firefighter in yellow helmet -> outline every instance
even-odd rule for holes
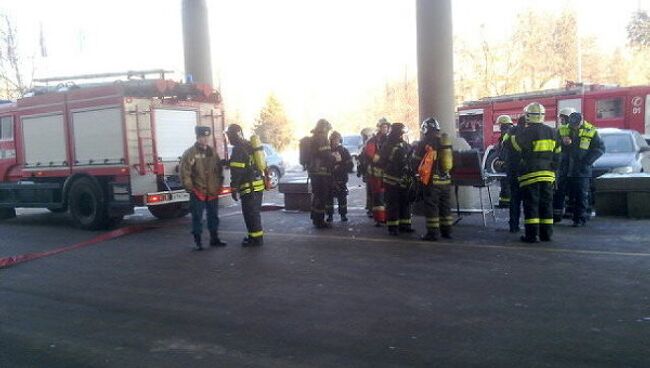
[[[502,156],[502,152],[504,148],[504,142],[508,137],[508,133],[514,125],[512,119],[509,115],[501,115],[497,118],[496,122],[500,129],[500,135],[498,144],[496,149],[499,157]],[[500,182],[499,208],[509,208],[511,197],[511,191],[508,179],[504,177],[499,180]],[[495,164],[501,173],[505,168],[503,165],[505,161],[498,160]]]
[[[519,170],[518,180],[522,195],[524,208],[525,226],[525,235],[521,237],[522,242],[535,243],[538,239],[542,241],[551,241],[553,230],[553,185],[555,181],[555,174],[560,158],[561,149],[558,133],[552,128],[544,124],[545,118],[545,108],[541,103],[533,102],[525,107],[524,112],[527,125],[512,141],[513,148],[521,154],[521,163]]]

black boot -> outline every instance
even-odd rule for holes
[[[328,214],[326,221],[328,223],[332,223],[333,221],[333,216],[332,214]]]
[[[441,227],[441,236],[446,239],[452,239],[451,232],[451,227],[445,226],[446,227]]]
[[[527,243],[534,243],[538,242],[537,238],[538,234],[537,228],[531,225],[525,225],[525,235],[521,236],[521,241]]]
[[[436,230],[429,229],[427,232],[421,239],[425,241],[437,241],[438,239],[438,231]]]
[[[389,235],[393,236],[397,236],[399,235],[399,231],[397,226],[388,226],[388,231]]]
[[[202,245],[201,236],[200,234],[194,234],[194,239],[195,245],[193,249],[194,250],[198,251],[202,251],[203,249]]]
[[[399,228],[399,232],[404,233],[413,233],[415,230],[409,225],[400,225]]]
[[[348,220],[347,216],[344,214],[342,214],[341,217],[341,221],[343,222],[347,222]]]
[[[218,232],[214,231],[212,232],[210,232],[210,246],[218,247],[222,247],[227,245],[227,243],[220,240],[219,235],[218,237]]]

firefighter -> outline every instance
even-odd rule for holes
[[[385,142],[388,132],[390,128],[390,124],[386,118],[381,118],[377,124],[378,131],[375,136],[369,139],[364,149],[363,153],[368,161],[368,182],[370,186],[372,197],[372,206],[373,216],[376,226],[380,226],[385,223],[386,219],[385,201],[384,197],[385,191],[383,184],[383,171],[377,164],[379,157],[379,153]]]
[[[429,241],[437,241],[440,234],[444,238],[451,239],[453,220],[450,201],[451,178],[450,173],[453,166],[452,146],[446,134],[441,134],[439,122],[434,117],[429,117],[421,123],[421,140],[414,152],[412,159],[412,166],[418,169],[418,176],[423,188],[424,212],[426,219],[426,233],[421,239]]]
[[[500,129],[500,133],[499,142],[497,146],[497,153],[499,157],[503,156],[504,144],[505,139],[508,138],[508,134],[509,130],[514,126],[513,121],[509,115],[500,115],[496,121]],[[509,181],[507,177],[503,177],[505,178],[500,178],[500,189],[499,202],[497,207],[502,208],[509,208],[510,203],[511,199],[511,190]],[[505,169],[505,167],[501,167],[498,169]],[[496,162],[505,162],[500,160]]]
[[[255,162],[254,153],[254,148],[249,141],[244,139],[241,127],[236,124],[230,124],[227,129],[226,134],[230,143],[233,147],[229,163],[231,174],[231,180],[232,196],[233,200],[237,201],[241,198],[242,213],[248,234],[242,241],[242,246],[246,247],[263,246],[263,231],[261,219],[261,208],[263,196],[263,192],[265,188],[263,173]]]
[[[335,197],[338,205],[338,211],[342,222],[347,222],[347,197],[349,192],[347,187],[348,175],[354,167],[350,153],[342,144],[342,137],[339,132],[333,131],[330,135],[330,145],[335,159],[332,174],[332,187],[327,208],[327,212],[328,216],[326,221],[330,223],[333,222],[334,205],[333,205]]]
[[[525,107],[524,112],[527,126],[519,131],[517,135],[511,141],[514,148],[521,156],[521,161],[518,180],[524,205],[525,233],[521,238],[522,242],[534,243],[538,240],[551,242],[553,230],[553,214],[552,210],[553,184],[555,180],[555,171],[559,162],[561,149],[558,135],[555,130],[544,124],[545,112],[544,106],[539,103],[533,102]]]
[[[405,125],[401,123],[393,123],[385,143],[380,151],[377,165],[383,169],[383,182],[385,189],[385,197],[387,214],[386,223],[388,227],[388,231],[390,235],[397,236],[400,232],[405,233],[410,233],[414,231],[411,226],[411,207],[409,199],[409,190],[413,177],[409,170],[409,159],[410,146],[405,142],[403,137],[407,132]]]
[[[328,139],[328,133],[332,128],[330,123],[324,119],[320,119],[312,131],[311,146],[311,161],[308,170],[309,177],[311,181],[313,197],[312,196],[311,219],[315,227],[321,229],[330,227],[325,221],[325,215],[332,187],[332,170],[335,162],[335,158],[332,152],[331,146]]]
[[[521,195],[518,180],[518,172],[521,159],[520,153],[515,150],[512,143],[519,133],[525,126],[525,116],[521,116],[518,120],[516,125],[512,127],[505,135],[502,141],[502,148],[500,152],[499,160],[502,162],[503,168],[506,174],[506,178],[510,191],[509,214],[509,232],[516,233],[520,231],[519,225],[521,212]]]
[[[370,128],[365,128],[361,130],[360,134],[362,138],[361,154],[358,156],[357,169],[357,177],[361,177],[363,182],[365,183],[366,193],[366,202],[365,207],[367,215],[371,218],[373,217],[372,206],[372,193],[371,188],[369,182],[369,175],[368,171],[369,167],[369,161],[363,153],[368,140],[374,136],[374,131]]]
[[[566,197],[568,193],[568,179],[563,170],[563,166],[567,161],[565,156],[567,152],[562,152],[562,160],[558,172],[554,194],[554,203],[553,207],[554,223],[561,222],[564,212]],[[568,120],[571,113],[576,112],[574,108],[566,108],[560,109],[557,118],[558,131],[562,134],[562,132],[566,132],[566,127],[568,127]]]
[[[192,232],[195,244],[194,250],[202,251],[202,231],[203,213],[206,212],[208,229],[210,233],[210,246],[223,246],[227,244],[219,239],[218,230],[219,223],[218,212],[218,194],[223,184],[223,170],[220,157],[208,144],[211,137],[211,128],[198,125],[195,129],[197,139],[195,144],[183,153],[180,165],[180,175],[184,187],[190,194],[190,204],[192,220]]]
[[[592,165],[605,151],[604,143],[597,133],[596,127],[584,120],[581,113],[574,112],[569,115],[568,124],[559,127],[559,132],[563,149],[559,175],[566,184],[556,191],[554,201],[554,218],[557,222],[561,221],[566,203],[565,199],[568,191],[569,201],[573,208],[573,227],[585,226],[588,216],[587,211],[589,205],[590,182],[592,175]]]

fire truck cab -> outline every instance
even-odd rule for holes
[[[91,230],[105,228],[119,222],[125,215],[133,213],[135,206],[147,206],[153,215],[159,218],[171,218],[185,216],[189,210],[189,194],[183,189],[179,176],[179,164],[182,153],[195,142],[194,128],[197,124],[211,127],[214,133],[211,144],[220,157],[227,158],[223,112],[220,94],[207,85],[178,83],[162,79],[132,80],[114,83],[79,86],[71,84],[37,90],[31,96],[0,105],[0,219],[14,217],[17,207],[46,208],[53,212],[69,212],[74,222],[81,228]]]
[[[587,85],[570,83],[564,88],[486,98],[476,101],[465,102],[458,110],[458,131],[460,136],[466,139],[472,148],[485,153],[485,169],[493,173],[492,163],[497,155],[493,149],[498,143],[500,135],[500,127],[495,123],[499,115],[510,115],[515,122],[523,113],[524,106],[532,102],[540,102],[546,109],[546,124],[552,127],[557,127],[557,115],[562,108],[571,107],[582,113],[585,119],[599,128],[609,127],[635,130],[642,134],[650,135],[650,86],[618,87],[599,85]]]

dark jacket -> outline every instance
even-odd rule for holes
[[[562,145],[562,159],[558,173],[560,176],[573,177],[592,177],[592,165],[598,158],[604,154],[605,148],[603,141],[599,136],[595,127],[588,122],[584,122],[579,129],[573,129],[566,125],[561,126],[559,129],[560,138],[569,137],[572,141],[570,145]]]
[[[521,163],[518,168],[519,172],[519,186],[525,186],[540,182],[555,182],[555,171],[557,170],[560,158],[561,149],[559,139],[559,134],[553,129],[541,123],[533,123],[522,129],[511,142],[515,150],[521,154]]]
[[[231,169],[231,187],[236,190],[241,194],[247,194],[264,190],[264,186],[263,173],[259,170],[255,164],[253,156],[253,148],[248,141],[234,143],[229,165]]]
[[[409,158],[410,146],[402,140],[393,140],[389,138],[382,146],[379,155],[378,166],[383,169],[383,183],[390,185],[399,185],[405,187],[413,176],[409,169]]]
[[[203,195],[212,196],[217,196],[223,184],[223,170],[220,157],[212,148],[208,146],[203,150],[197,143],[185,151],[182,156],[180,166],[180,176],[184,187],[188,192],[197,191]]]
[[[523,128],[523,126],[517,126],[512,127],[503,137],[501,144],[501,149],[499,152],[499,158],[505,162],[505,171],[508,176],[514,177],[518,175],[520,162],[521,162],[521,153],[514,149],[512,142]]]
[[[334,162],[332,172],[334,181],[338,183],[348,183],[348,177],[349,173],[353,168],[353,163],[352,158],[348,150],[342,145],[339,145],[332,150],[333,153],[339,153],[342,159],[340,162]]]
[[[315,132],[312,137],[311,143],[312,157],[308,170],[310,176],[316,175],[319,176],[331,176],[334,162],[334,158],[329,141],[325,132]]]

